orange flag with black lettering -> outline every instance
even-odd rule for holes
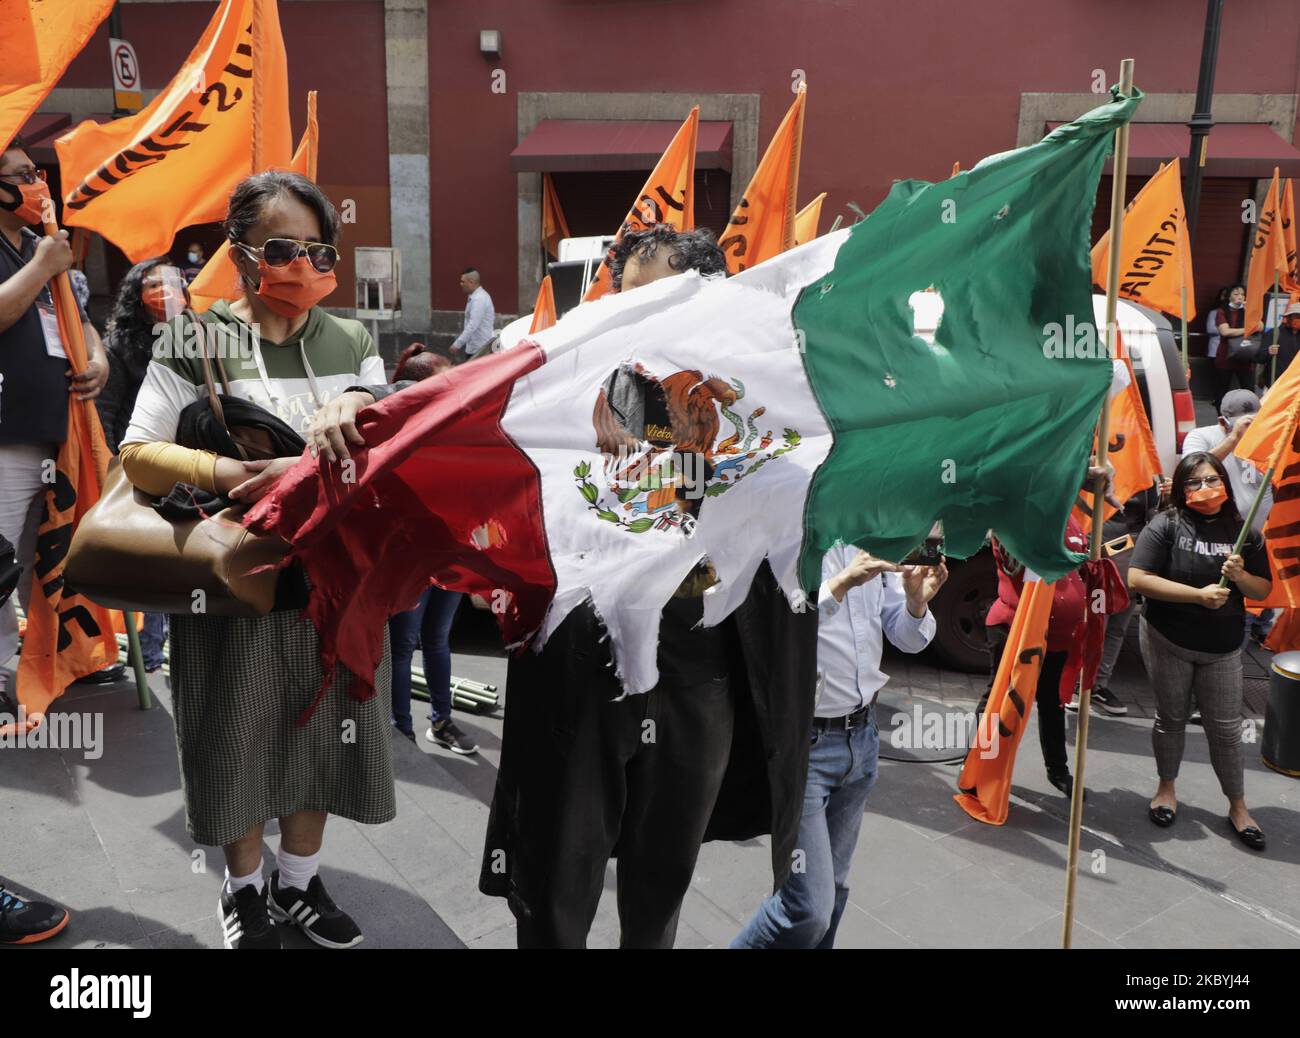
[[[1300,608],[1300,439],[1297,435],[1297,421],[1300,416],[1300,365],[1290,364],[1267,394],[1258,413],[1234,451],[1238,457],[1250,461],[1264,473],[1272,472],[1273,504],[1264,526],[1263,533],[1271,567],[1272,584],[1268,598],[1247,603],[1253,607]],[[1267,645],[1275,650],[1300,648],[1294,640],[1300,629],[1294,622],[1277,624]],[[1238,501],[1238,510],[1244,515],[1250,507],[1251,501]],[[1275,639],[1291,641],[1275,648]]]
[[[1123,384],[1116,389],[1116,381],[1112,382],[1111,409],[1107,458],[1114,470],[1111,487],[1113,495],[1119,502],[1126,502],[1135,495],[1152,487],[1154,481],[1161,473],[1161,464],[1154,437],[1130,360],[1117,336]],[[1091,515],[1077,505],[1074,514],[1086,534],[1091,531]],[[1104,506],[1103,522],[1118,510],[1106,502]],[[1090,492],[1079,496],[1091,509],[1092,497]]]
[[[1297,252],[1296,215],[1293,191],[1293,180],[1287,179],[1281,196],[1280,213],[1282,232],[1283,249],[1285,256],[1286,271],[1282,277],[1282,287],[1293,295],[1300,292],[1300,257]]]
[[[954,799],[972,818],[989,824],[1002,825],[1007,819],[1011,782],[1017,749],[1035,698],[1038,679],[1045,653],[1046,633],[1054,596],[1054,586],[1027,575],[985,711],[977,723],[977,729],[958,781],[959,792]]]
[[[74,57],[79,53],[114,6],[114,0],[5,0],[0,5],[0,147],[7,146],[48,95]]]
[[[1262,329],[1265,297],[1271,290],[1276,276],[1280,279],[1288,273],[1281,216],[1279,172],[1276,166],[1263,206],[1259,212],[1252,240],[1252,247],[1247,280],[1244,325],[1249,334]]]
[[[236,269],[229,256],[229,243],[223,240],[189,286],[191,306],[196,312],[206,312],[218,299],[237,300],[242,294]],[[288,168],[305,176],[315,183],[319,142],[319,130],[316,107],[317,91],[309,91],[307,106],[307,126]]]
[[[667,223],[679,230],[694,229],[694,175],[699,116],[698,104],[692,110],[676,134],[641,190],[615,236],[618,241],[627,233],[643,230],[655,224]],[[607,260],[602,260],[595,278],[583,297],[583,303],[601,297],[612,289],[612,277]]]
[[[123,629],[121,616],[95,604],[64,585],[62,574],[75,526],[99,498],[110,456],[93,402],[83,402],[68,394],[68,426],[66,439],[59,446],[37,533],[31,597],[27,610],[27,621],[17,673],[18,702],[28,717],[28,727],[73,682],[119,660],[116,632]],[[66,273],[50,284],[61,338],[72,371],[79,372],[86,367],[87,354],[78,312]],[[47,234],[58,230],[51,224],[46,225]]]
[[[1185,302],[1189,319],[1195,315],[1192,265],[1180,176],[1180,161],[1175,159],[1164,166],[1144,185],[1125,210],[1123,227],[1119,295],[1172,315],[1178,315]],[[1109,233],[1108,229],[1091,251],[1092,275],[1095,284],[1105,286],[1109,261]]]
[[[800,83],[796,97],[779,126],[719,241],[726,255],[729,272],[734,274],[781,253],[795,244],[795,217],[804,112],[807,92],[806,83]]]
[[[543,246],[549,255],[558,259],[558,246],[560,241],[571,237],[550,173],[543,173],[542,240]]]
[[[286,59],[275,0],[223,0],[201,38],[169,85],[140,114],[106,123],[84,122],[56,141],[64,188],[65,223],[95,230],[121,248],[135,262],[167,252],[181,227],[221,220],[235,183],[259,169],[287,166],[291,158]]]
[[[795,244],[800,245],[812,240],[817,237],[822,204],[826,196],[824,191],[796,214],[794,228]]]
[[[554,325],[557,319],[555,302],[551,277],[547,275],[542,281],[535,304],[532,320],[529,330],[529,334],[538,332]]]

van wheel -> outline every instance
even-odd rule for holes
[[[930,605],[938,626],[930,648],[943,665],[949,668],[970,673],[988,673],[989,661],[985,631],[985,616],[996,598],[997,582],[995,564],[990,550],[985,548],[967,560],[948,560],[949,577]]]

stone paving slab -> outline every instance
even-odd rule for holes
[[[222,872],[219,851],[197,857],[185,831],[166,680],[154,674],[155,709],[140,712],[130,682],[104,688],[73,687],[62,708],[102,714],[105,753],[94,761],[73,750],[0,751],[0,876],[71,906],[74,923],[47,947],[220,947],[215,911]],[[1189,729],[1177,826],[1159,831],[1146,820],[1146,803],[1155,781],[1140,659],[1125,650],[1114,687],[1134,708],[1129,718],[1092,717],[1074,944],[1080,947],[1297,947],[1300,933],[1300,783],[1262,767],[1256,746],[1247,746],[1247,800],[1270,838],[1263,856],[1241,847],[1223,827],[1224,805],[1200,729]],[[850,874],[850,898],[838,937],[838,947],[1056,947],[1062,921],[1068,802],[1046,782],[1032,714],[1017,765],[1009,818],[1002,828],[975,823],[953,802],[957,765],[883,760]],[[415,702],[417,740],[393,734],[398,817],[381,827],[330,821],[322,870],[332,893],[364,925],[367,947],[514,947],[514,921],[503,901],[477,893],[483,835],[500,755],[501,715],[460,714],[457,721],[481,743],[478,757],[458,758],[423,741],[422,704]],[[771,889],[769,842],[765,839],[705,845],[681,917],[678,947],[725,947]],[[926,657],[887,657],[892,701],[933,710],[972,709],[988,677],[941,672]],[[468,639],[458,631],[454,673],[504,685],[505,662],[471,627]],[[618,942],[614,870],[611,866],[588,946],[613,949]],[[269,825],[266,858],[272,863],[277,836]],[[1077,718],[1066,722],[1072,744]],[[294,934],[287,944],[311,947]]]

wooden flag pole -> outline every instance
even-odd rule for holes
[[[1108,357],[1113,362],[1116,352],[1118,292],[1129,138],[1129,124],[1126,120],[1116,131],[1110,221],[1110,243],[1106,286],[1105,331]],[[1078,853],[1081,829],[1088,726],[1092,688],[1083,686],[1080,679],[1080,697],[1076,738],[1076,759],[1071,801],[1065,902],[1062,935],[1062,948],[1071,948]],[[1101,553],[1106,478],[1103,472],[1094,480],[1090,559],[1099,560]],[[1094,465],[1101,465],[1104,461],[1105,446],[1109,441],[1110,413],[1109,385],[1103,400],[1097,430],[1098,457],[1094,454]],[[1121,97],[1132,96],[1134,60],[1130,58],[1121,62],[1119,89]]]
[[[262,100],[263,64],[262,44],[264,27],[263,6],[262,0],[253,0],[251,25],[252,31],[251,136],[251,174],[262,172],[264,168],[263,156],[264,152],[262,129]]]

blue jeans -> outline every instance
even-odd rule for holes
[[[143,626],[139,633],[142,657],[146,670],[151,671],[161,667],[164,661],[163,648],[168,636],[167,614],[158,613],[145,613]]]
[[[806,787],[793,870],[783,886],[766,900],[730,945],[734,948],[831,948],[848,896],[847,879],[868,796],[878,773],[879,736],[873,707],[870,724],[850,731],[813,732]]]
[[[430,701],[430,721],[436,724],[450,718],[452,707],[450,687],[451,661],[449,634],[462,594],[430,586],[424,593],[415,609],[392,616],[389,620],[392,663],[392,712],[394,724],[408,736],[413,730],[410,708],[411,692],[411,663],[417,644],[421,646]]]

